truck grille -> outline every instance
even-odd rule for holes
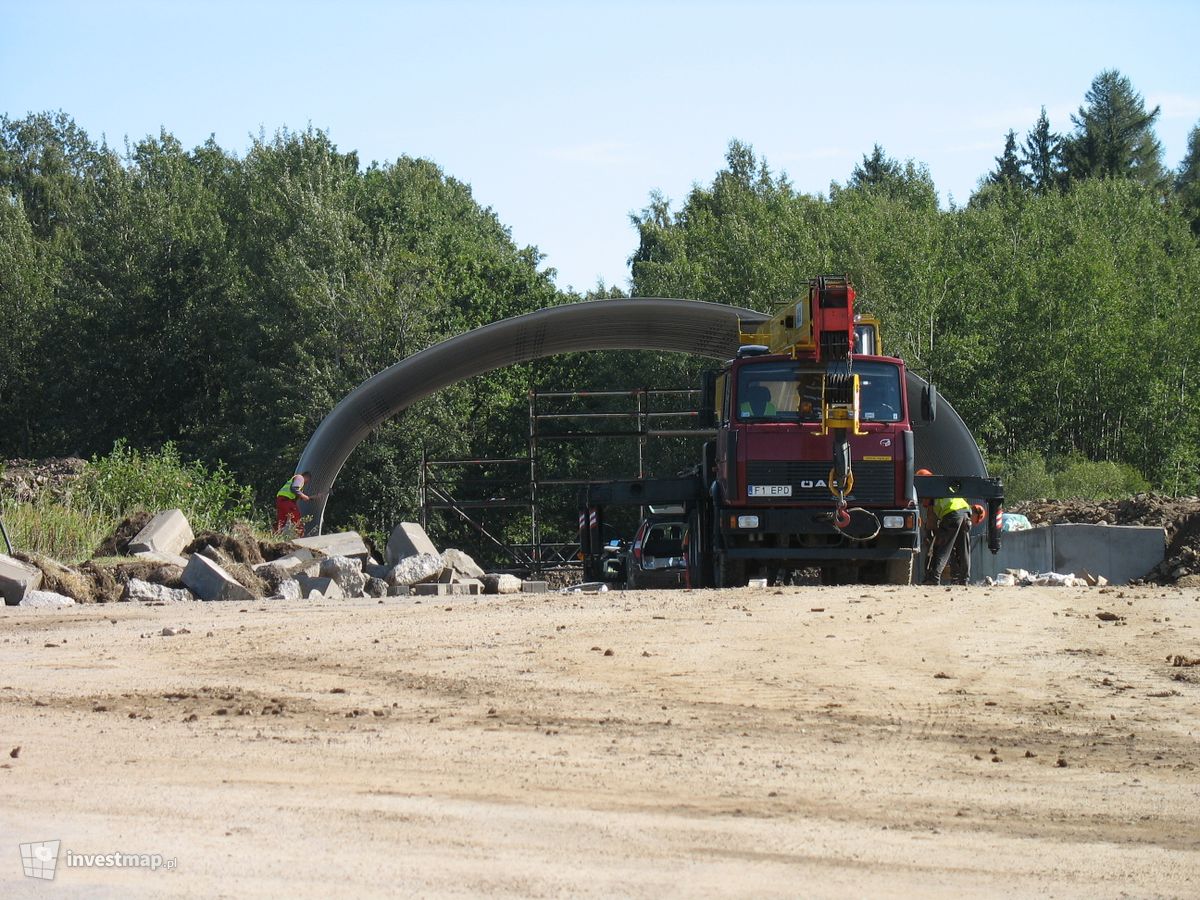
[[[747,485],[792,485],[791,501],[813,502],[812,501],[828,502],[831,497],[827,484],[833,461],[816,462],[808,461],[765,461],[759,460],[746,463]],[[890,505],[895,504],[894,477],[894,464],[890,462],[858,462],[853,465],[854,489],[847,499],[859,503]],[[760,500],[767,502],[787,502],[788,498],[749,498],[752,502]]]

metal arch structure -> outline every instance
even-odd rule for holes
[[[678,352],[724,360],[734,357],[739,345],[739,322],[752,326],[768,318],[758,311],[703,301],[655,298],[635,298],[587,301],[551,307],[495,322],[446,340],[417,353],[370,377],[342,399],[313,432],[302,454],[296,471],[312,471],[309,493],[329,491],[351,453],[376,427],[417,401],[451,384],[511,365],[568,352],[622,349]],[[935,424],[915,430],[916,465],[961,475],[987,475],[977,444],[961,419],[942,398]],[[326,497],[322,496],[304,504],[304,513],[313,517],[318,534],[322,528]],[[910,375],[908,390],[909,409],[919,409],[923,379]]]

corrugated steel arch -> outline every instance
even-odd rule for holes
[[[748,324],[762,321],[766,316],[753,310],[702,301],[650,298],[587,301],[551,307],[486,325],[431,346],[372,376],[348,394],[317,427],[303,451],[297,470],[314,473],[309,493],[330,490],[349,455],[375,428],[413,403],[448,385],[504,367],[567,352],[620,349],[680,352],[723,360],[733,357],[738,347],[738,319]],[[986,474],[978,448],[959,416],[942,400],[936,424],[916,430],[917,463],[937,471],[966,475]],[[319,531],[323,523],[324,497],[307,504],[304,513],[313,515]],[[909,386],[909,407],[918,409],[923,381],[913,376]]]

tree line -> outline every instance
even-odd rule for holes
[[[536,248],[518,246],[496,214],[475,202],[468,185],[420,158],[365,164],[316,129],[258,137],[241,157],[210,141],[188,151],[167,130],[117,150],[91,138],[62,112],[0,118],[0,330],[0,453],[2,457],[105,454],[122,438],[132,447],[176,446],[185,458],[224,464],[267,502],[317,424],[344,395],[372,374],[435,342],[497,319],[583,298],[557,289]],[[1010,131],[995,164],[964,207],[939,208],[934,183],[923,164],[892,159],[879,145],[825,195],[801,192],[736,140],[710,184],[696,186],[677,210],[656,194],[634,218],[639,237],[630,259],[632,295],[696,298],[772,310],[821,272],[850,273],[864,305],[883,316],[885,348],[937,383],[998,462],[1019,453],[1070,454],[1134,465],[1157,487],[1192,493],[1200,479],[1196,289],[1200,286],[1200,128],[1192,130],[1185,160],[1168,171],[1153,129],[1157,116],[1118,71],[1096,77],[1067,133],[1055,134],[1043,113],[1022,142]],[[330,521],[383,527],[416,513],[416,470],[423,446],[435,457],[510,455],[524,444],[526,390],[542,387],[636,386],[691,386],[704,361],[655,354],[571,355],[497,372],[448,388],[386,424],[353,455],[330,502]],[[691,451],[683,445],[663,451],[661,465],[668,468]],[[601,286],[588,297],[623,296],[623,290]],[[561,447],[564,464],[585,451]],[[611,446],[604,467],[626,451]]]

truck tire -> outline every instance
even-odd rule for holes
[[[890,560],[886,562],[886,575],[885,580],[887,584],[898,585],[907,585],[913,583],[914,555],[909,554],[906,558],[898,560]]]
[[[747,583],[745,561],[731,559],[722,552],[717,551],[715,565],[715,580],[717,588],[745,587]]]

